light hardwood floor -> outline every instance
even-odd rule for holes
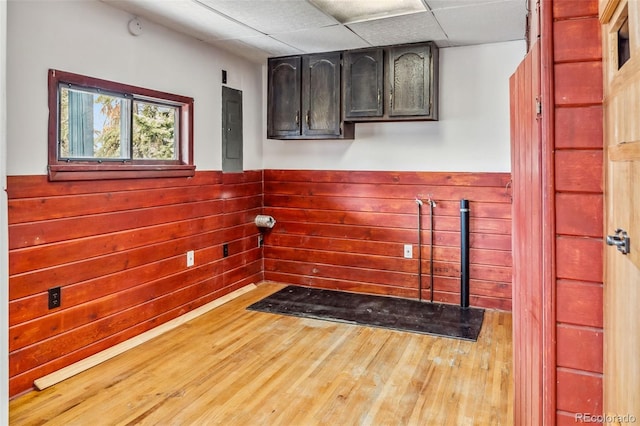
[[[264,282],[254,290],[142,345],[43,391],[34,391],[10,401],[10,425],[125,425],[130,424],[165,425],[512,425],[513,412],[511,314],[487,310],[479,340],[472,342],[402,332],[246,311],[247,306],[284,286]]]

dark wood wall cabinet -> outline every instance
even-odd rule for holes
[[[392,121],[415,120],[437,120],[438,107],[437,103],[438,77],[438,47],[432,43],[414,44],[344,52],[343,94],[344,98],[344,119],[348,121]]]
[[[329,53],[269,59],[268,68],[269,75],[268,94],[268,137],[276,139],[353,139],[353,124],[342,122],[341,98],[342,52]]]
[[[267,137],[274,139],[353,139],[355,122],[376,121],[438,120],[438,48],[433,42],[367,49],[268,59],[268,116]]]
[[[283,138],[301,136],[300,116],[301,108],[301,56],[296,57],[273,59],[269,59],[268,104],[268,137]]]
[[[383,105],[384,84],[383,65],[383,50],[379,48],[369,50],[345,52],[344,57],[344,91],[343,89],[345,112],[345,118],[349,119],[365,117],[382,117],[384,112]]]

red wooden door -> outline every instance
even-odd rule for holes
[[[540,91],[540,42],[536,42],[510,79],[511,131],[511,156],[513,205],[512,209],[513,219],[512,247],[513,253],[513,334],[514,357],[513,363],[515,386],[514,416],[516,425],[543,425],[544,384],[543,379],[544,344],[543,327],[543,240],[544,236],[543,210],[542,151],[541,122],[537,107]]]

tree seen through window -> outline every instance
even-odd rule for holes
[[[176,107],[148,101],[134,100],[116,95],[97,93],[65,87],[60,88],[60,149],[59,154],[60,158],[108,160],[172,160],[176,159],[175,140],[178,112]]]

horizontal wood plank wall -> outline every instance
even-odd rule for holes
[[[33,380],[144,332],[245,285],[262,280],[262,251],[257,244],[259,233],[252,220],[262,211],[262,170],[229,175],[214,171],[197,173],[194,178],[147,179],[89,182],[49,182],[46,176],[8,176],[9,214],[9,322],[9,342],[10,396],[31,389]],[[48,310],[47,289],[61,286],[61,307]],[[186,268],[186,253],[189,249],[195,251],[195,266]],[[229,256],[224,259],[222,245],[229,243]]]
[[[422,238],[422,297],[428,301],[430,288],[429,247],[429,208],[426,201],[430,193],[437,205],[434,210],[434,292],[436,301],[458,304],[460,300],[460,198],[469,199],[471,211],[470,228],[470,302],[472,306],[511,310],[511,199],[507,184],[510,179],[510,173],[463,173],[264,170],[264,212],[274,217],[278,223],[265,236],[264,261],[265,279],[285,283],[316,287],[414,298],[418,298],[418,209],[415,199],[419,196],[424,202],[421,218]],[[403,258],[403,244],[413,245],[413,259]]]
[[[575,424],[575,413],[602,413],[603,332],[603,241],[603,162],[602,105],[603,87],[600,25],[598,19],[598,2],[594,0],[578,2],[570,0],[555,0],[553,10],[554,24],[555,98],[555,130],[556,237],[557,375],[557,425]]]

